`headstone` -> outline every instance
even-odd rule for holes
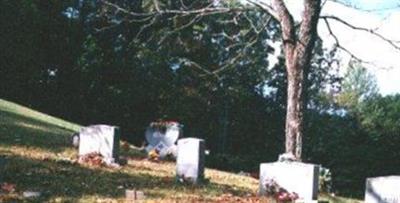
[[[71,136],[72,142],[73,147],[78,148],[79,146],[79,133],[75,133]]]
[[[400,201],[400,176],[382,176],[384,177],[367,178],[366,182],[365,203],[399,203]]]
[[[182,132],[182,125],[176,122],[172,121],[162,121],[158,122],[152,122],[146,130],[145,134],[146,140],[148,144],[145,148],[147,152],[154,150],[156,150],[160,158],[163,158],[169,155],[176,157],[176,146],[175,144]]]
[[[103,161],[108,164],[112,164],[113,163],[118,162],[119,156],[119,149],[120,135],[119,128],[114,126],[102,125],[93,125],[81,129],[79,136],[80,137],[79,142],[79,156],[83,156],[87,154],[94,153],[100,153],[103,157]]]
[[[32,191],[24,191],[22,195],[23,197],[28,198],[37,198],[41,196],[41,193],[40,192]]]
[[[1,183],[3,182],[2,177],[3,179],[2,174],[4,174],[5,167],[6,163],[6,158],[4,156],[0,156],[0,183]]]
[[[195,184],[199,183],[204,177],[205,148],[205,144],[204,140],[195,138],[187,138],[178,140],[177,158],[176,165],[176,171],[178,180]]]
[[[318,190],[319,166],[315,165],[298,162],[274,162],[272,163],[264,163],[260,165],[260,179],[259,183],[260,195],[267,195],[267,182],[272,180],[276,182],[279,186],[291,193],[297,193],[300,202],[312,202],[316,200],[318,195]]]
[[[139,200],[144,200],[145,198],[144,192],[142,191],[134,190],[136,189],[131,190],[127,189],[126,191],[125,189],[125,196],[127,201],[131,201],[135,202]]]

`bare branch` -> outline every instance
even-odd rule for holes
[[[245,56],[244,51],[243,51],[239,53],[227,63],[222,66],[216,70],[213,71],[214,74],[218,74],[224,71],[232,65],[236,63],[241,57]],[[243,48],[243,50],[245,50],[250,47],[254,45],[257,42],[258,38],[258,34],[251,42],[246,44]]]
[[[325,6],[328,1],[329,0],[324,0],[321,5],[321,9]]]
[[[184,0],[180,0],[181,5],[184,9],[188,9],[188,8],[183,1]]]
[[[317,29],[316,31],[318,20],[319,19],[321,4],[320,6],[321,1],[319,0],[304,0],[304,8],[301,25],[300,26],[299,36],[298,39],[300,43],[297,47],[298,51],[302,52],[302,54],[306,54],[308,58],[312,56],[310,55],[305,53],[312,53],[312,51],[314,43],[312,43],[317,35]]]
[[[228,20],[217,20],[218,23],[223,24],[229,24],[238,25],[238,23],[236,19],[239,15],[237,15],[232,18],[234,19]]]
[[[244,13],[243,15],[247,22],[248,20],[249,23],[251,28],[257,33],[257,29],[254,23],[250,17]]]
[[[259,34],[269,23],[273,17],[271,16],[268,17],[264,23],[261,24],[263,25],[258,28],[257,27],[249,16],[245,13],[243,13],[243,15],[245,18],[249,23],[251,27],[256,34]],[[259,20],[261,20],[260,18]]]
[[[236,38],[237,35],[232,36],[228,35],[225,31],[223,31],[219,33],[212,34],[213,37],[217,36],[221,36],[226,38],[227,39],[228,39],[233,42],[237,41]]]
[[[357,61],[362,63],[371,64],[371,62],[363,60],[341,45],[339,40],[335,34],[333,32],[329,23],[327,19],[323,19],[327,27],[329,34],[334,38],[336,47],[340,49],[350,55],[351,58],[356,60]]]
[[[271,5],[267,4],[264,2],[257,0],[245,0],[251,4],[256,6],[260,8],[265,11],[270,15],[277,21],[279,21],[279,17],[277,11],[273,9],[273,7]]]
[[[380,34],[373,29],[369,29],[362,27],[355,26],[340,18],[335,16],[320,16],[320,18],[328,20],[334,20],[341,23],[346,26],[352,29],[362,31],[367,32],[377,37],[386,42],[396,49],[399,50],[400,50],[400,46],[398,45],[396,41],[392,40],[389,39]]]
[[[96,33],[98,33],[110,30],[118,27],[122,25],[125,25],[135,23],[143,23],[151,20],[152,18],[153,20],[153,16],[149,16],[151,17],[147,17],[140,19],[132,19],[123,21],[119,23],[111,24],[111,25],[99,28],[94,28]]]
[[[121,26],[121,23],[117,23],[119,24],[113,24],[109,26],[98,28],[94,28],[96,34],[97,33],[98,33],[110,30],[115,28]]]
[[[207,75],[210,75],[216,77],[219,81],[220,79],[219,75],[215,73],[208,70],[199,64],[187,58],[182,58],[184,65],[191,66],[192,66],[203,72]]]
[[[265,22],[260,25],[259,29],[253,24],[252,23],[251,19],[247,19],[251,25],[252,27],[252,29],[256,35],[249,43],[237,43],[226,47],[226,49],[230,49],[236,47],[238,47],[244,45],[243,48],[243,50],[245,50],[251,47],[258,42],[259,35],[264,28],[270,23],[273,17],[272,16],[268,16],[270,17],[266,19]],[[213,73],[217,74],[226,70],[232,65],[236,63],[240,58],[245,56],[244,51],[243,51],[239,53],[234,57],[227,63],[222,66],[216,70],[213,71]],[[233,37],[228,36],[228,39],[230,39]],[[248,32],[244,35],[246,35],[250,32]]]
[[[170,9],[164,10],[162,9],[150,12],[142,13],[133,12],[123,8],[114,3],[112,3],[106,0],[101,0],[104,4],[120,11],[126,14],[134,16],[152,16],[158,14],[158,15],[173,14],[189,15],[196,14],[208,15],[224,13],[233,12],[239,12],[249,10],[249,8],[241,7],[232,8],[222,7],[210,7],[208,6],[203,8],[190,10],[178,10]]]
[[[202,18],[202,15],[197,15],[199,16],[196,16],[187,23],[171,31],[168,31],[162,38],[158,43],[158,45],[162,44],[169,36],[182,30],[187,28],[197,22]]]
[[[150,27],[154,24],[156,23],[157,17],[156,15],[155,17],[153,17],[151,21],[147,24],[141,27],[138,33],[136,34],[135,39],[138,39],[142,32],[146,29]]]
[[[154,16],[157,12],[153,12],[141,13],[133,12],[128,10],[121,7],[116,4],[110,2],[106,0],[101,0],[102,3],[115,9],[118,11],[121,11],[123,13],[128,14],[132,16],[139,17],[141,16],[142,17]]]
[[[159,5],[158,0],[153,0],[153,3],[157,12],[160,12],[160,8]]]
[[[282,38],[285,49],[286,55],[293,55],[294,50],[297,39],[297,37],[295,31],[295,25],[293,17],[288,10],[283,0],[273,0],[273,4],[278,14],[279,18],[278,17],[279,20],[282,32]]]

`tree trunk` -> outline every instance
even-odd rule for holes
[[[286,141],[285,146],[286,152],[294,155],[296,159],[300,161],[302,156],[303,120],[304,107],[306,104],[304,97],[305,86],[313,50],[317,34],[317,26],[321,8],[321,0],[304,0],[304,9],[300,26],[300,30],[297,33],[295,23],[292,16],[289,12],[283,0],[273,0],[273,4],[277,13],[278,20],[280,24],[282,32],[283,48],[285,56],[285,62],[287,73],[287,80],[288,84],[287,91],[287,107],[286,118],[285,135]]]
[[[302,150],[302,144],[303,122],[304,92],[303,88],[304,78],[304,69],[297,63],[297,59],[294,57],[286,56],[287,72],[287,77],[288,81],[287,92],[287,103],[286,116],[285,135],[286,141],[285,146],[286,152],[294,155],[296,159],[301,160]]]

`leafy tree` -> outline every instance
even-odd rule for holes
[[[62,1],[47,2],[35,0],[19,1],[6,1],[0,2],[0,28],[2,31],[0,34],[0,45],[3,50],[8,50],[0,53],[1,66],[0,71],[1,95],[7,98],[31,105],[38,109],[60,115],[62,111],[64,114],[68,108],[69,102],[69,98],[73,97],[73,89],[66,85],[62,85],[73,79],[73,67],[76,63],[76,59],[79,54],[80,47],[83,34],[79,25],[65,16],[64,12],[71,3],[71,1]],[[59,92],[65,93],[60,97]]]
[[[351,61],[348,68],[343,81],[341,88],[341,93],[339,94],[337,99],[339,104],[345,107],[349,110],[354,112],[359,110],[360,105],[364,102],[374,98],[379,95],[379,91],[376,80],[375,76],[368,72],[366,68],[359,63],[355,61]]]
[[[280,26],[280,34],[283,44],[283,48],[285,63],[287,73],[287,98],[285,136],[285,151],[294,155],[297,159],[301,160],[303,127],[303,115],[305,104],[307,82],[315,43],[317,39],[317,26],[320,19],[324,21],[331,35],[333,35],[336,42],[337,47],[349,53],[350,52],[341,45],[331,29],[329,22],[333,20],[353,29],[368,32],[379,37],[396,48],[400,49],[394,42],[370,30],[352,25],[337,16],[320,16],[320,12],[323,5],[320,1],[305,0],[303,3],[304,7],[300,22],[296,22],[283,0],[271,0],[270,4],[267,2],[248,0],[247,3],[254,5],[260,8],[274,19]],[[240,14],[244,11],[252,9],[241,4],[221,1],[197,2],[192,3],[184,1],[160,1],[156,0],[142,5],[143,10],[137,12],[130,9],[124,9],[129,7],[118,2],[108,1],[102,1],[107,11],[115,12],[113,16],[120,13],[126,14],[124,20],[127,22],[142,20],[145,28],[158,25],[161,21],[175,28],[176,32],[205,16],[210,15],[226,13],[233,13]],[[182,17],[186,19],[187,24],[177,24],[185,26],[177,26],[173,22]],[[122,23],[116,23],[117,26]]]

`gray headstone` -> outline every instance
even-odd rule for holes
[[[182,181],[183,181],[195,184],[199,183],[204,177],[205,148],[205,144],[204,140],[195,138],[186,138],[178,140],[177,158],[176,167],[177,178]]]
[[[365,203],[399,203],[400,201],[400,176],[385,176],[383,177],[367,178],[366,182]]]
[[[81,129],[79,136],[79,157],[91,153],[98,153],[102,155],[105,162],[109,164],[117,162],[119,158],[119,152],[120,132],[118,127],[105,125],[93,125]]]
[[[2,174],[4,174],[5,170],[6,162],[6,158],[4,156],[0,156],[0,184],[3,180],[2,181],[2,177],[3,179]]]
[[[260,179],[259,181],[260,195],[266,195],[266,182],[269,180],[274,180],[279,186],[283,188],[289,192],[294,192],[298,194],[300,201],[308,202],[312,202],[317,199],[318,193],[319,166],[315,165],[298,162],[274,162],[272,163],[264,163],[260,165]]]
[[[79,133],[74,133],[72,136],[72,143],[73,147],[78,148],[79,146]]]

